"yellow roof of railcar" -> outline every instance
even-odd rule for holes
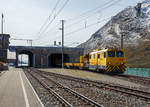
[[[97,51],[92,52],[89,54],[94,54],[102,52],[105,52],[109,50],[124,50],[122,49],[110,48],[112,49],[105,49]]]
[[[96,51],[89,53],[92,54],[99,53],[100,52],[104,52],[108,50],[109,49],[103,49],[105,50]]]

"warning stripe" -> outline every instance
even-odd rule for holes
[[[110,72],[111,66],[108,66],[107,68],[107,72]]]
[[[125,65],[121,65],[117,66],[107,65],[106,68],[106,72],[113,72],[111,73],[116,72],[122,73],[120,72],[125,72],[126,68],[126,66]]]

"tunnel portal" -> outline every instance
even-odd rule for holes
[[[28,65],[26,66],[31,67],[33,67],[33,53],[30,51],[24,50],[20,52],[18,56],[23,54],[28,55]],[[23,67],[22,63],[20,67]],[[18,60],[17,65],[19,62]],[[19,65],[18,64],[18,66],[19,66]]]
[[[62,53],[62,48],[60,47],[51,47],[35,46],[9,46],[10,51],[11,50],[15,50],[14,51],[16,54],[15,60],[16,64],[15,62],[16,67],[18,67],[18,57],[21,54],[29,55],[27,56],[28,58],[28,66],[30,67],[43,68],[60,67],[62,62],[62,56],[61,51]],[[64,63],[67,62],[77,62],[79,59],[82,54],[83,56],[84,49],[82,48],[66,47],[64,47]]]
[[[49,67],[61,67],[62,65],[62,54],[56,53],[57,54],[53,54],[49,55],[48,59],[49,61]],[[67,62],[69,62],[69,55],[65,54],[64,53],[64,57],[63,60],[64,58],[64,63]]]

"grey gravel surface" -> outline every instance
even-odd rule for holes
[[[76,81],[71,81],[59,78],[52,76],[50,76],[46,75],[50,78],[71,88],[80,93],[81,93],[86,96],[103,105],[106,107],[125,107],[123,106],[132,107],[132,106],[139,107],[149,107],[150,105],[146,104],[148,103],[141,99],[138,99],[137,97],[126,95],[128,94],[124,94],[117,92],[117,93],[113,91],[107,90],[109,89],[101,88],[101,89],[91,86],[90,88],[89,85],[87,85],[75,82]]]
[[[120,93],[121,92],[115,92],[104,88],[98,89],[100,88],[93,87],[92,83],[90,86],[85,84],[80,83],[73,81],[71,81],[60,78],[53,76],[46,75],[47,77],[52,79],[57,82],[62,84],[80,93],[85,96],[86,96],[91,99],[99,103],[100,104],[104,105],[106,107],[150,107],[150,106],[147,101],[144,100],[140,98],[138,98],[134,96],[129,95]],[[49,105],[50,104],[52,105],[49,99],[51,98],[48,98],[53,96],[49,96],[45,98],[45,97],[42,93],[42,96],[40,97],[42,101],[43,101],[45,105]],[[41,92],[42,91],[37,92],[40,94]],[[38,89],[38,87],[35,88]],[[34,85],[36,84],[35,82]]]

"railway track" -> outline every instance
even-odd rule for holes
[[[150,101],[150,93],[145,91],[140,90],[127,87],[118,85],[111,84],[103,82],[96,81],[85,79],[74,77],[63,75],[49,72],[38,71],[46,75],[48,75],[59,78],[63,78],[64,79],[78,82],[83,83],[85,84],[94,86],[98,88],[103,88],[111,90],[122,93],[134,96],[138,98],[141,98],[147,101]],[[33,71],[37,72],[36,70]]]
[[[103,107],[103,105],[99,104],[96,102],[92,100],[77,92],[68,87],[61,84],[51,79],[46,76],[42,75],[41,72],[34,72],[31,70],[27,72],[41,85],[42,86],[44,86],[42,87],[50,93],[48,94],[51,94],[58,100],[57,105],[61,105],[69,107],[94,107],[92,106],[97,107]]]
[[[149,89],[150,85],[150,77],[142,77],[134,75],[120,74],[116,74],[118,75],[110,75],[116,78],[128,81],[140,84],[146,86],[148,86]],[[85,70],[88,71],[90,70]],[[146,90],[148,89],[143,89]]]
[[[114,77],[125,80],[130,81],[136,83],[138,83],[145,86],[150,86],[150,77],[143,77],[131,75],[127,75],[123,74],[125,75],[115,75]]]

